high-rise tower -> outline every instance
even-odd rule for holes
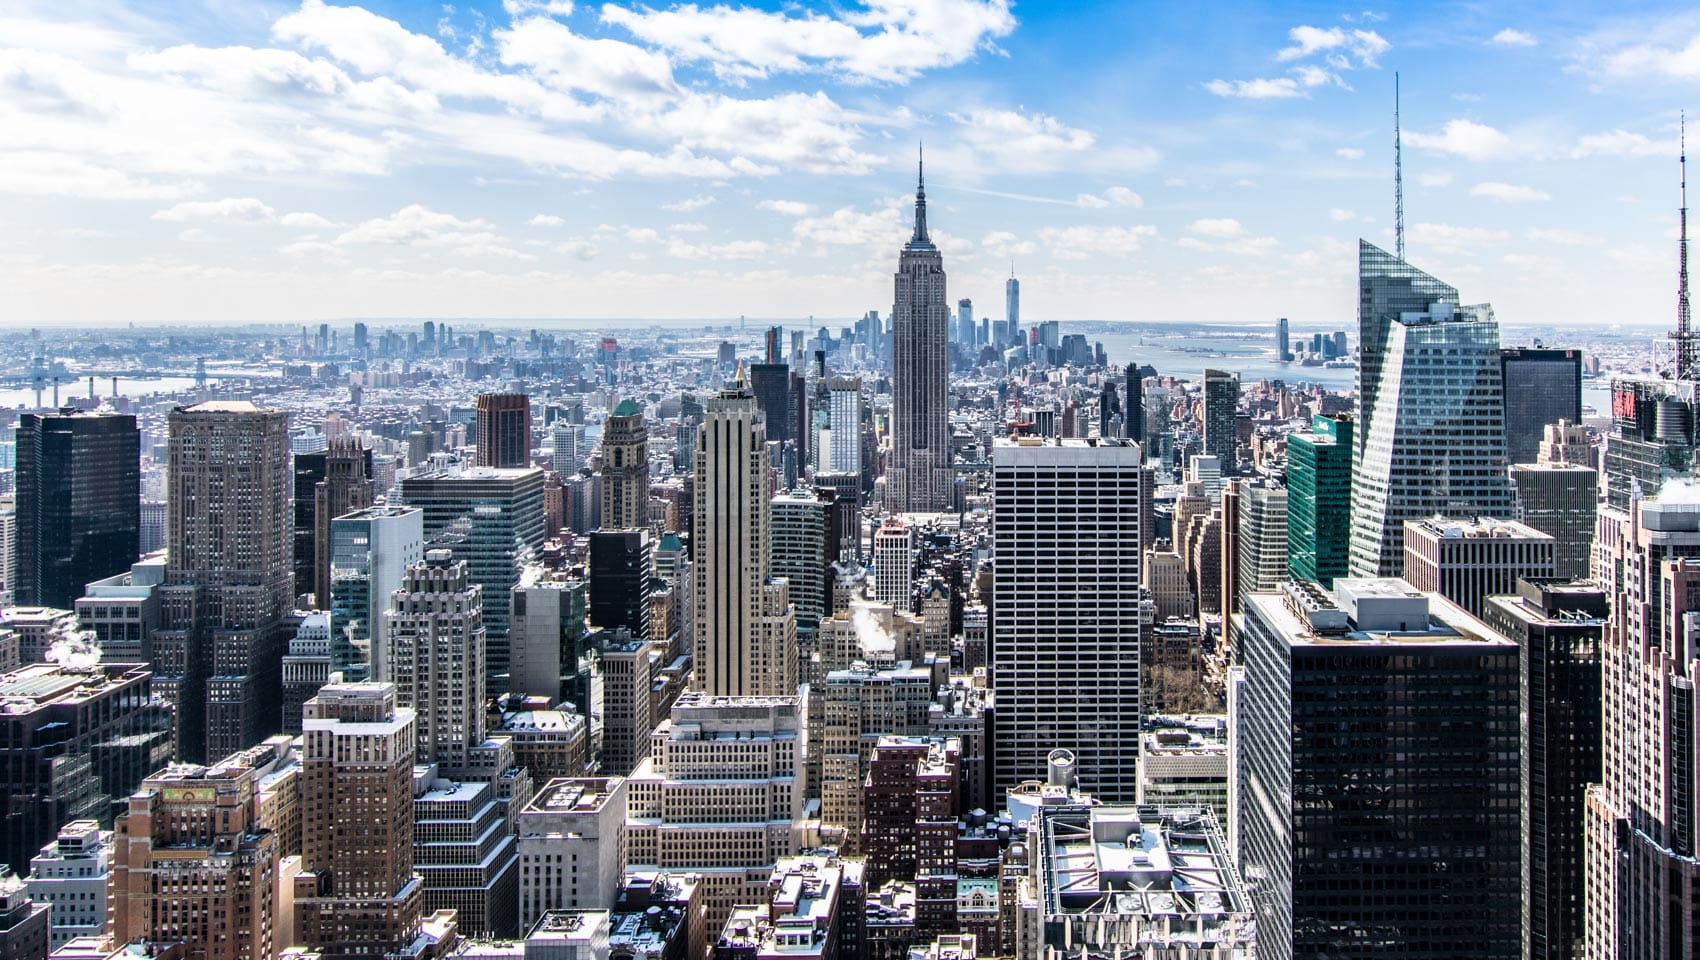
[[[1020,326],[1019,310],[1020,284],[1014,273],[1014,266],[1012,261],[1011,268],[1011,275],[1006,281],[1006,306],[1005,335],[999,347],[1008,347],[1017,337]]]
[[[476,403],[476,462],[478,466],[509,468],[524,468],[530,464],[530,410],[529,397],[524,394],[479,394]]]
[[[391,594],[390,605],[384,617],[387,642],[386,675],[394,684],[398,704],[417,715],[419,742],[419,761],[458,771],[472,767],[471,753],[483,743],[485,734],[483,589],[470,579],[467,562],[455,559],[449,550],[429,550],[422,561],[409,568],[401,586]]]
[[[716,696],[790,696],[796,693],[797,671],[794,622],[784,582],[768,580],[767,443],[757,404],[741,368],[736,378],[706,404],[705,419],[698,431],[694,501],[694,546],[696,641],[693,687]]]
[[[893,311],[893,383],[891,453],[886,495],[893,512],[934,512],[942,509],[953,500],[948,421],[948,338],[949,314],[942,254],[928,236],[924,174],[918,179],[913,235],[900,253]]]
[[[601,526],[613,530],[648,528],[649,485],[647,432],[642,411],[629,399],[621,402],[605,424],[602,441],[603,462],[601,478]]]
[[[333,519],[369,507],[373,502],[372,452],[361,447],[358,441],[351,439],[335,439],[330,442],[329,449],[323,454],[325,475],[314,487],[314,579],[312,583],[316,607],[327,610],[331,602],[330,572],[331,560],[331,524]],[[306,584],[297,584],[297,591],[303,590]]]
[[[22,414],[16,432],[17,604],[70,608],[87,583],[126,571],[138,555],[140,522],[139,435],[134,415],[76,413],[69,409],[57,414]]]
[[[1206,369],[1203,373],[1203,407],[1202,440],[1204,453],[1218,458],[1223,476],[1234,476],[1237,472],[1239,379],[1238,375],[1218,370]]]

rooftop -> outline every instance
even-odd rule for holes
[[[1388,644],[1401,645],[1475,643],[1516,646],[1443,596],[1421,592],[1400,578],[1338,578],[1332,594],[1309,582],[1289,581],[1277,592],[1249,592],[1245,602],[1294,646],[1332,644]]]
[[[1516,520],[1502,520],[1489,517],[1449,518],[1438,515],[1427,519],[1405,521],[1407,537],[1413,530],[1432,537],[1449,540],[1464,539],[1520,539],[1553,540],[1551,536]]]
[[[567,811],[592,812],[602,808],[625,781],[622,777],[604,778],[556,778],[551,780],[539,790],[525,808],[525,812],[562,812]]]

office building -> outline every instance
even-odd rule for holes
[[[1490,597],[1482,618],[1499,633],[1518,643],[1524,701],[1521,750],[1521,812],[1525,887],[1522,923],[1526,957],[1550,960],[1582,956],[1585,887],[1583,843],[1587,834],[1583,805],[1589,785],[1601,782],[1601,656],[1609,612],[1608,597],[1593,583],[1521,580],[1514,595]]]
[[[1359,317],[1358,420],[1355,430],[1354,472],[1361,472],[1361,466],[1372,427],[1380,416],[1379,396],[1382,390],[1384,364],[1392,361],[1396,368],[1403,359],[1402,353],[1390,350],[1394,327],[1405,313],[1428,313],[1437,305],[1459,306],[1460,302],[1457,290],[1408,264],[1402,257],[1391,254],[1361,239],[1359,249]],[[1389,417],[1397,413],[1397,406],[1388,408]],[[1493,347],[1497,368],[1497,337]]]
[[[916,537],[916,529],[898,517],[888,517],[875,532],[873,537],[874,589],[873,599],[906,612],[912,610],[913,577]]]
[[[369,507],[334,518],[330,528],[330,566],[331,668],[342,673],[345,681],[388,678],[385,660],[388,646],[385,617],[393,592],[401,587],[408,569],[423,558],[424,512],[412,506]]]
[[[575,423],[562,418],[556,420],[550,430],[551,462],[554,471],[564,477],[573,476],[585,467],[587,455],[585,428],[582,423]]]
[[[588,644],[586,623],[588,614],[587,585],[583,580],[536,563],[526,565],[512,592],[510,639],[512,651],[511,692],[545,698],[551,703],[570,702],[581,715],[589,719],[593,652]]]
[[[694,499],[695,641],[693,688],[718,696],[786,696],[796,693],[797,671],[794,622],[784,582],[771,579],[768,570],[769,519],[766,440],[755,399],[741,375],[709,401],[698,437]]]
[[[1556,423],[1547,425],[1537,453],[1536,462],[1543,463],[1579,465],[1599,469],[1599,448],[1593,442],[1588,428],[1580,424],[1566,420],[1561,420]]]
[[[292,888],[299,941],[320,951],[327,960],[387,954],[401,950],[420,930],[422,883],[414,869],[415,820],[412,773],[419,742],[414,711],[398,704],[395,686],[388,683],[328,684],[305,706],[301,778],[303,807],[301,872],[294,877]]]
[[[1498,326],[1490,306],[1458,307],[1440,300],[1425,308],[1407,310],[1387,324],[1383,358],[1376,365],[1383,379],[1373,392],[1376,408],[1360,405],[1365,431],[1352,479],[1350,570],[1358,577],[1398,576],[1402,569],[1404,522],[1436,515],[1510,517],[1514,508],[1505,465]]]
[[[784,957],[799,960],[847,960],[872,955],[862,949],[861,934],[867,905],[862,862],[821,855],[789,857],[775,864],[772,877],[758,901],[738,907],[722,927],[712,949],[711,960],[760,960],[771,957]]]
[[[1276,359],[1281,362],[1291,362],[1294,358],[1290,345],[1290,328],[1288,319],[1283,317],[1277,320],[1276,329]]]
[[[1347,415],[1328,417],[1316,415],[1310,432],[1296,432],[1288,437],[1288,571],[1291,578],[1314,581],[1331,588],[1334,579],[1348,572],[1353,453],[1353,420]]]
[[[162,696],[177,703],[178,757],[193,762],[227,756],[281,730],[280,698],[281,663],[291,631],[283,620],[293,609],[294,593],[290,557],[287,413],[260,409],[246,401],[212,401],[173,409],[168,417],[170,536],[165,585],[161,588],[162,624],[154,639],[156,686]]]
[[[107,886],[113,850],[113,834],[94,820],[75,820],[64,825],[53,842],[49,843],[31,860],[25,885],[32,901],[52,907],[48,948],[56,950],[75,937],[102,935],[107,921]]]
[[[22,874],[32,857],[69,821],[105,818],[112,800],[124,797],[170,757],[171,706],[155,698],[151,675],[141,664],[102,663],[68,659],[61,662],[29,664],[0,676],[0,757],[0,792],[9,815],[0,820],[0,861]]]
[[[256,769],[241,756],[231,756],[213,766],[174,764],[149,777],[128,797],[126,811],[117,817],[112,861],[107,932],[112,942],[182,943],[189,956],[209,960],[266,960],[275,954],[279,836],[257,822]]]
[[[647,529],[650,525],[648,512],[649,496],[648,439],[643,413],[632,400],[622,400],[605,423],[602,438],[601,501],[601,523],[604,528],[612,530]]]
[[[1137,753],[1123,746],[1137,743],[1141,718],[1140,637],[1152,609],[1141,598],[1140,508],[1142,475],[1139,446],[1128,441],[1042,440],[1001,441],[993,448],[993,593],[996,612],[992,635],[992,683],[997,705],[992,735],[999,748],[994,759],[993,788],[998,792],[1041,774],[1049,750],[1061,747],[1077,753],[1084,782],[1092,792],[1109,800],[1131,800],[1137,793]]]
[[[1501,365],[1504,394],[1504,423],[1507,463],[1524,464],[1535,462],[1546,427],[1563,421],[1581,423],[1582,350],[1573,349],[1516,348],[1501,349]]]
[[[508,691],[511,677],[509,629],[511,593],[525,564],[541,550],[544,541],[543,476],[542,469],[474,468],[429,471],[406,479],[401,483],[401,502],[422,509],[425,548],[441,547],[452,550],[456,559],[466,559],[471,580],[483,588],[486,636],[486,695],[494,696]]]
[[[1513,464],[1508,471],[1516,494],[1519,521],[1554,538],[1555,544],[1555,576],[1566,579],[1587,578],[1590,573],[1599,499],[1598,474],[1592,467],[1566,463],[1539,462]]]
[[[327,610],[331,603],[330,571],[332,550],[331,530],[334,519],[369,507],[373,503],[372,451],[362,448],[356,440],[339,438],[332,441],[323,455],[324,477],[314,485],[313,498],[314,533],[313,578],[309,583],[297,583],[297,589],[303,593],[308,586],[313,588],[315,607]]]
[[[1146,421],[1143,377],[1140,365],[1136,362],[1129,362],[1124,371],[1125,382],[1123,412],[1124,437],[1140,443],[1143,447],[1146,437]]]
[[[764,423],[767,440],[781,442],[793,440],[792,429],[794,418],[791,393],[789,365],[783,362],[749,364],[748,371],[749,385]]]
[[[476,399],[476,465],[480,467],[509,468],[525,468],[530,466],[531,434],[530,399],[526,394],[479,394]]]
[[[621,777],[561,778],[548,781],[524,807],[518,817],[520,880],[519,925],[529,930],[546,912],[563,909],[612,909],[623,889],[626,861],[625,825],[628,808],[625,779]]]
[[[305,705],[329,679],[332,668],[330,616],[326,611],[313,611],[302,616],[282,662],[280,695],[282,702],[282,732],[291,735],[299,735]]]
[[[408,570],[401,586],[392,593],[385,626],[389,647],[386,656],[386,673],[399,707],[412,711],[416,718],[419,762],[461,771],[474,766],[471,753],[482,745],[485,731],[483,589],[470,579],[467,562],[455,559],[450,551],[434,549]]]
[[[1139,786],[1136,803],[1169,809],[1202,807],[1210,810],[1225,833],[1231,818],[1228,751],[1228,718],[1224,715],[1158,715],[1148,717],[1140,742]]]
[[[651,752],[651,736],[657,723],[660,692],[654,676],[654,661],[660,657],[647,639],[616,630],[599,633],[601,721],[599,771],[605,775],[622,776],[631,772]]]
[[[1482,517],[1459,519],[1434,517],[1418,521],[1406,521],[1404,566],[1407,582],[1418,590],[1440,594],[1478,618],[1482,617],[1487,597],[1514,594],[1519,578],[1552,579],[1555,575],[1555,542],[1552,537],[1519,522]]]
[[[1520,947],[1519,648],[1440,596],[1417,591],[1401,580],[1340,578],[1331,595],[1310,582],[1290,581],[1279,592],[1246,594],[1243,645],[1244,680],[1233,693],[1229,725],[1236,765],[1234,825],[1241,869],[1257,919],[1259,956],[1381,956],[1391,949],[1415,956],[1513,958]]]
[[[603,530],[589,534],[589,622],[594,626],[610,629],[625,629],[637,636],[647,636],[650,622],[649,603],[653,576],[653,542],[647,529]]]
[[[49,917],[50,905],[33,900],[26,883],[4,866],[0,866],[0,958],[7,960],[47,960],[51,936]]]
[[[1032,878],[1019,906],[1025,939],[1038,935],[1020,955],[1052,960],[1084,956],[1136,955],[1141,957],[1231,960],[1265,953],[1268,934],[1252,913],[1257,894],[1235,871],[1220,826],[1207,809],[1060,802],[1042,807],[1029,829]]]
[[[1694,825],[1700,815],[1700,793],[1691,788],[1699,746],[1694,731],[1700,663],[1689,637],[1700,591],[1700,486],[1690,477],[1668,476],[1630,515],[1609,506],[1601,507],[1600,585],[1617,612],[1606,630],[1602,654],[1602,769],[1600,782],[1588,788],[1585,799],[1583,956],[1639,960],[1692,954],[1700,924],[1700,870]],[[1608,445],[1608,459],[1619,438],[1615,434]]]
[[[888,509],[892,512],[934,512],[947,509],[953,501],[953,474],[949,441],[948,307],[942,253],[929,237],[924,178],[918,178],[913,234],[899,256],[892,321],[893,362],[891,420],[891,450],[886,473]],[[1013,309],[1016,295],[1011,291],[1009,301]]]
[[[68,410],[55,414],[20,414],[16,429],[15,509],[16,513],[16,559],[14,603],[69,608],[88,583],[124,572],[139,554],[140,508],[140,437],[134,415],[76,413]]]
[[[152,638],[161,621],[159,590],[165,579],[166,559],[163,551],[139,559],[128,571],[88,584],[83,595],[74,602],[77,629],[92,632],[94,644],[102,650],[102,660],[123,663],[148,663],[152,661]]]
[[[1288,489],[1265,482],[1240,484],[1237,532],[1237,588],[1241,592],[1274,590],[1288,577],[1289,510],[1290,502]],[[1228,513],[1224,509],[1224,523]]]
[[[1011,276],[1006,280],[1006,315],[1004,325],[1004,335],[998,345],[1001,348],[1010,346],[1016,339],[1020,329],[1019,293],[1020,286],[1018,280],[1014,275],[1012,262]]]
[[[936,688],[945,671],[931,663],[914,663],[904,660],[876,666],[863,662],[828,672],[809,694],[821,701],[821,718],[812,732],[812,754],[818,754],[822,824],[843,851],[854,856],[862,850],[860,833],[864,820],[864,785],[875,748],[884,736],[921,737],[931,732],[931,713]]]
[[[803,642],[815,635],[821,619],[832,613],[832,564],[838,558],[841,536],[839,529],[840,513],[833,495],[803,488],[773,497],[770,503],[770,571],[773,577],[786,579],[788,595],[794,610],[797,634]]]
[[[858,377],[833,377],[830,384],[829,400],[830,408],[829,424],[831,435],[829,440],[822,440],[821,445],[827,454],[819,472],[825,474],[854,476],[858,478],[858,488],[863,470],[861,426],[862,422],[862,383]]]
[[[1204,454],[1217,458],[1222,476],[1232,476],[1238,473],[1238,415],[1239,381],[1237,375],[1218,370],[1206,369],[1203,374],[1202,419],[1202,441]]]
[[[710,929],[720,929],[735,905],[759,902],[774,863],[799,851],[805,782],[800,703],[797,697],[717,697],[696,691],[682,694],[652,738],[653,751],[628,777],[627,855],[631,871],[686,872],[700,875]]]

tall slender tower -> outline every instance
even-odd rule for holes
[[[1014,264],[1012,259],[1010,276],[1006,281],[1006,308],[1005,335],[999,347],[1006,347],[1016,340],[1020,322],[1019,313],[1020,285],[1014,273]]]
[[[768,580],[769,505],[766,490],[768,464],[766,438],[757,403],[741,366],[735,379],[706,404],[705,419],[698,431],[694,501],[696,640],[693,688],[717,696],[791,696],[796,694],[797,672],[794,623],[784,581]]]
[[[454,772],[472,767],[471,755],[485,740],[483,588],[470,578],[467,562],[455,560],[450,550],[427,550],[424,560],[409,568],[400,587],[391,594],[390,606],[384,617],[387,643],[386,676],[394,682],[398,705],[416,713],[419,738],[419,763],[434,763]]]
[[[316,607],[327,610],[331,602],[330,574],[331,554],[331,523],[333,519],[369,507],[373,502],[372,455],[370,450],[362,448],[356,439],[340,439],[331,440],[329,448],[324,455],[325,475],[314,487],[314,574],[313,587]],[[298,591],[308,585],[297,584]]]
[[[603,462],[601,474],[601,525],[605,530],[647,529],[649,486],[647,433],[642,412],[632,400],[621,401],[605,425],[602,442]]]
[[[891,458],[887,476],[887,499],[893,512],[931,512],[941,510],[953,499],[948,426],[948,333],[949,317],[942,254],[928,236],[923,168],[918,179],[913,234],[900,253],[893,312],[893,382]]]
[[[1687,237],[1685,117],[1683,117],[1679,137],[1679,148],[1681,203],[1679,214],[1679,278],[1677,327],[1672,336],[1676,343],[1677,351],[1676,380],[1694,380],[1700,373],[1696,368],[1697,351],[1696,334],[1692,331],[1688,282],[1687,251]]]
[[[524,394],[479,394],[476,401],[476,462],[478,466],[521,468],[528,466],[530,461],[530,410],[529,397]]]
[[[68,409],[56,414],[22,414],[16,432],[17,604],[70,608],[87,583],[125,571],[138,555],[140,522],[139,489],[139,435],[134,415],[78,413]]]

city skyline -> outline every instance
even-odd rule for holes
[[[1648,5],[1606,16],[1584,8],[1448,7],[1391,13],[1269,4],[1243,10],[1233,24],[1155,6],[1103,4],[1082,10],[962,0],[921,9],[592,6],[563,3],[332,6],[308,2],[237,10],[27,5],[7,21],[0,62],[17,93],[0,106],[0,215],[12,228],[0,249],[0,276],[17,295],[8,321],[21,325],[232,320],[299,322],[354,316],[613,317],[850,316],[882,303],[890,251],[906,234],[905,170],[917,140],[930,145],[939,246],[952,263],[953,288],[997,320],[997,287],[1013,268],[1026,281],[1030,318],[1229,321],[1288,315],[1300,327],[1350,318],[1352,239],[1392,246],[1392,76],[1402,74],[1408,256],[1425,269],[1464,280],[1513,322],[1585,323],[1603,314],[1654,323],[1669,315],[1677,121],[1700,15]]]

